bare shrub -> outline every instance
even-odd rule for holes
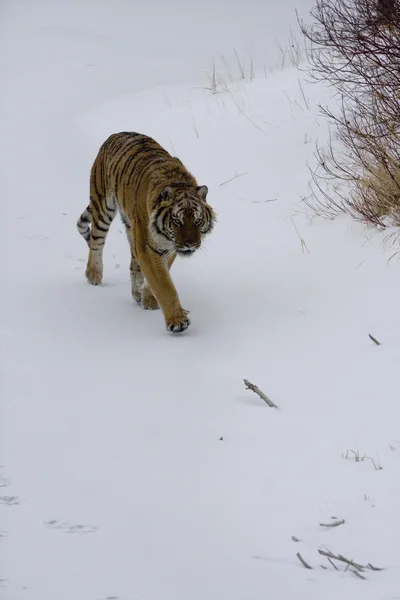
[[[309,27],[300,22],[301,30],[311,44],[309,54],[309,73],[314,80],[327,82],[341,99],[340,108],[335,110],[321,106],[322,111],[334,128],[336,140],[331,138],[327,149],[316,148],[317,168],[313,170],[311,192],[305,203],[317,213],[331,217],[341,211],[348,212],[354,217],[367,223],[384,228],[390,224],[400,226],[400,0],[318,0],[311,14],[314,22]]]

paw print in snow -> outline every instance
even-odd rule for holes
[[[98,527],[90,525],[72,524],[66,521],[51,520],[44,522],[45,526],[51,529],[59,530],[65,533],[73,534],[86,535],[97,531]]]
[[[18,505],[19,503],[19,501],[18,497],[14,496],[9,496],[5,495],[0,497],[0,504],[11,506],[14,505]]]

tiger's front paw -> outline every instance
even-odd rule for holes
[[[102,272],[100,271],[96,268],[91,267],[87,267],[85,275],[89,283],[93,285],[97,285],[101,284],[102,278]]]
[[[189,326],[191,322],[188,316],[188,311],[181,308],[181,312],[174,316],[166,319],[167,330],[173,333],[180,333],[186,330]]]

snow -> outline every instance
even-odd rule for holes
[[[0,504],[1,599],[8,600],[178,600],[341,599],[386,600],[400,598],[400,560],[395,532],[399,530],[400,446],[397,368],[400,356],[398,263],[382,245],[383,236],[342,216],[333,221],[308,220],[300,197],[306,194],[315,143],[327,143],[327,123],[318,114],[317,103],[332,102],[323,86],[302,84],[308,101],[306,106],[298,83],[305,75],[291,66],[280,70],[275,37],[284,45],[296,4],[282,2],[279,11],[263,2],[233,2],[227,12],[221,0],[210,4],[101,2],[19,2],[2,5],[2,76],[1,199],[2,366]],[[88,251],[74,224],[88,202],[88,171],[100,144],[112,131],[137,130],[152,136],[183,161],[200,182],[209,186],[209,200],[219,216],[215,231],[194,258],[175,262],[172,273],[184,307],[190,310],[192,325],[184,335],[167,334],[161,312],[143,312],[130,298],[129,249],[120,223],[116,220],[107,238],[103,286],[91,288],[83,278]],[[366,581],[334,568],[317,552],[320,547],[386,570],[364,573]],[[231,59],[229,88],[213,95],[208,89],[213,57],[223,53]],[[234,48],[243,58],[254,48],[255,81],[235,81]],[[243,377],[258,385],[279,407],[275,411],[244,387]],[[333,517],[346,519],[344,526],[323,528]],[[295,555],[298,551],[315,569],[306,571]],[[373,458],[356,462],[348,449]],[[369,332],[382,343],[377,347],[368,337]],[[311,3],[298,6],[304,16]]]

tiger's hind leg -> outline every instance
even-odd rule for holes
[[[135,301],[139,303],[141,302],[141,290],[144,283],[144,278],[138,262],[135,257],[131,250],[131,257],[130,270],[132,290],[132,296]]]
[[[157,310],[159,307],[158,301],[153,294],[149,285],[145,278],[140,291],[141,297],[141,303],[142,307],[146,310]]]
[[[131,257],[130,270],[132,290],[132,296],[135,301],[141,304],[144,309],[149,310],[154,310],[159,308],[158,302],[152,293],[148,284],[143,275],[140,265],[135,256],[134,247],[135,246],[131,230],[131,226],[126,217],[121,212],[121,217],[126,229],[128,239],[131,249]]]
[[[139,303],[141,302],[141,290],[144,283],[144,278],[141,269],[137,260],[136,259],[133,248],[134,246],[133,242],[131,238],[131,225],[127,217],[126,217],[121,210],[121,219],[125,227],[127,238],[131,248],[131,252],[130,273],[131,282],[132,296],[135,301]]]
[[[91,234],[91,229],[90,225],[92,221],[92,218],[90,206],[88,206],[85,210],[80,216],[77,223],[77,227],[78,231],[83,237],[89,246]]]
[[[89,242],[89,254],[86,272],[86,277],[89,283],[96,285],[100,284],[102,280],[103,270],[103,251],[106,238],[109,228],[116,213],[116,202],[113,198],[108,200],[98,194],[91,195],[90,210],[92,217],[92,227]]]
[[[155,310],[159,308],[158,302],[152,293],[148,284],[144,277],[139,264],[131,248],[131,258],[130,269],[132,289],[132,295],[135,301],[141,304],[144,309],[149,310]]]

